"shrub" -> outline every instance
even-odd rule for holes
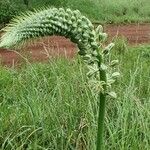
[[[16,5],[15,1],[9,0],[4,0],[0,1],[0,23],[8,23],[11,19],[13,17],[19,13],[21,11],[25,10],[24,6],[22,6],[24,5],[20,3],[18,6],[18,4]]]

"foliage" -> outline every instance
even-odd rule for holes
[[[18,14],[19,11],[21,11],[25,10],[24,6],[21,4],[17,5],[15,2],[16,1],[8,0],[1,0],[0,3],[0,23],[8,23],[12,17],[13,17]]]
[[[69,149],[74,150],[84,149],[91,150],[95,149],[98,110],[97,99],[92,96],[92,93],[87,84],[86,69],[81,60],[76,58],[67,60],[59,58],[60,59],[50,59],[48,63],[23,64],[22,68],[0,68],[0,103],[0,149],[4,150],[15,149],[52,149],[65,150]],[[143,50],[146,54],[149,50],[149,46],[142,46],[140,47],[128,48],[125,54],[113,52],[111,56],[114,59],[119,58],[120,64],[118,69],[121,73],[121,76],[113,87],[118,94],[118,98],[114,100],[111,98],[107,101],[105,125],[105,149],[112,150],[125,150],[129,149],[134,150],[150,150],[149,139],[150,132],[149,127],[150,117],[149,119],[150,97],[150,77],[149,58],[143,56]]]
[[[0,22],[3,23],[1,22],[9,21],[17,12],[17,14],[21,11],[29,10],[33,10],[33,8],[40,8],[44,6],[47,7],[47,6],[64,7],[81,10],[81,12],[93,21],[98,21],[101,23],[122,23],[143,22],[150,22],[150,11],[149,7],[150,5],[150,1],[148,0],[104,0],[54,0],[30,0],[27,8],[23,1],[24,0],[1,0],[1,3],[7,3],[7,7],[5,9],[1,7],[3,5],[0,5],[0,10],[1,18]],[[7,20],[5,19],[6,13],[9,17]]]

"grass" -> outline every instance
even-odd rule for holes
[[[124,23],[143,22],[150,22],[150,11],[149,7],[150,5],[150,1],[146,0],[105,0],[81,0],[80,2],[78,1],[68,0],[68,2],[66,6],[68,6],[74,9],[78,9],[85,15],[90,18],[93,22],[108,23]]]
[[[53,1],[47,0],[37,0],[39,1],[34,0],[30,0],[29,2],[29,6],[28,8],[24,5],[23,1],[15,0],[14,1],[10,0],[6,1],[2,0],[0,8],[0,15],[1,13],[0,19],[1,23],[5,21],[6,22],[10,20],[13,16],[17,14],[21,11],[25,11],[28,9],[33,10],[33,8],[40,8],[44,6],[67,7],[69,7],[73,9],[79,9],[80,11],[94,22],[107,23],[137,23],[146,22],[150,22],[150,1],[148,0],[97,0],[57,0]]]
[[[58,149],[59,150],[82,150],[80,149],[94,150],[96,145],[95,144],[97,124],[97,99],[94,98],[91,91],[88,87],[85,74],[86,73],[86,69],[79,58],[68,60],[60,58],[62,59],[49,60],[49,62],[44,64],[40,63],[30,64],[24,64],[22,68],[6,68],[1,66],[0,71],[0,135],[0,149],[4,150],[15,149],[33,149],[44,150],[49,149],[54,150]],[[145,150],[149,150],[150,134],[149,127],[150,117],[150,79],[149,58],[150,46],[139,46],[141,47],[127,48],[121,54],[121,49],[117,50],[114,49],[113,54],[109,57],[119,58],[120,64],[118,68],[122,75],[113,88],[117,92],[118,96],[116,100],[108,98],[107,103],[105,125],[105,149],[114,150],[136,150],[140,149]]]

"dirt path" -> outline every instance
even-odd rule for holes
[[[132,24],[128,25],[109,25],[105,26],[105,30],[108,35],[110,35],[110,38],[113,38],[117,36],[124,36],[127,40],[129,43],[130,44],[134,44],[134,45],[146,43],[150,43],[150,24]]]
[[[0,59],[2,64],[5,65],[10,66],[15,65],[23,61],[44,61],[48,59],[49,58],[59,56],[69,57],[73,57],[75,55],[76,51],[76,45],[72,43],[67,39],[66,39],[63,37],[51,36],[53,37],[46,37],[41,40],[39,40],[34,44],[30,45],[18,52],[17,53],[9,50],[4,49],[0,49]],[[111,40],[118,36],[123,36],[128,40],[129,44],[134,44],[134,45],[146,43],[150,43],[150,24],[140,24],[134,25],[136,24],[133,24],[129,25],[106,25],[104,28],[106,33],[108,33],[109,37],[110,41]]]

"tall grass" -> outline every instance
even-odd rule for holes
[[[63,150],[74,149],[79,150],[81,149],[94,150],[96,141],[95,141],[97,125],[97,100],[92,95],[92,93],[87,84],[85,75],[86,69],[80,59],[76,58],[72,60],[60,59],[51,60],[46,64],[39,63],[31,64],[26,64],[21,68],[14,69],[1,67],[0,70],[0,143],[0,149],[4,150],[15,149],[54,149]],[[105,135],[105,149],[116,150],[136,150],[140,149],[145,150],[150,150],[150,141],[149,137],[150,133],[149,128],[150,117],[149,119],[150,111],[150,83],[149,54],[150,46],[136,48],[132,48],[127,50],[123,53],[114,50],[114,51],[111,57],[119,57],[120,62],[119,69],[122,75],[114,87],[118,94],[118,99],[108,99],[107,104],[105,123],[106,130]]]
[[[66,0],[65,6],[68,6],[74,9],[78,9],[84,14],[88,16],[93,22],[110,23],[123,23],[142,22],[149,22],[150,20],[150,1],[148,0],[82,0],[78,1],[70,0]]]
[[[37,0],[31,0],[29,1],[29,5],[27,8],[26,6],[23,2],[23,0],[22,1],[18,0],[7,0],[9,1],[2,0],[0,7],[0,11],[1,17],[0,15],[0,20],[1,24],[4,20],[6,22],[20,11],[24,11],[28,9],[33,11],[33,8],[40,8],[44,6],[67,7],[69,7],[73,9],[78,9],[85,15],[93,21],[95,22],[108,23],[122,23],[143,22],[150,22],[150,1],[148,0]]]

